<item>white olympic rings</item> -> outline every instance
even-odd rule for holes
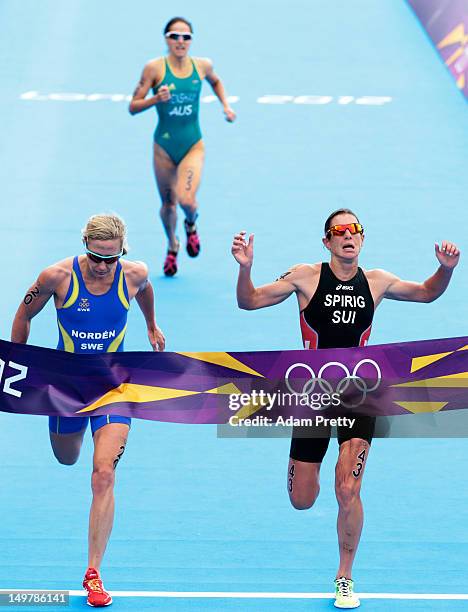
[[[328,362],[322,365],[317,375],[309,365],[302,363],[295,363],[288,368],[285,374],[285,382],[290,392],[296,395],[310,395],[314,390],[317,383],[323,393],[331,394],[334,393],[343,394],[348,388],[352,380],[356,388],[362,393],[362,397],[357,404],[348,404],[341,400],[342,405],[348,407],[356,407],[362,404],[365,400],[368,394],[376,390],[380,385],[382,377],[381,370],[377,362],[368,358],[361,360],[356,364],[351,372],[345,364],[335,361]],[[306,370],[311,377],[304,385],[302,391],[298,391],[292,388],[289,378],[291,373],[297,368],[302,368]],[[357,375],[359,370],[366,363],[372,365],[375,370],[376,376],[376,382],[370,388],[366,379]],[[329,367],[340,368],[345,375],[337,384],[335,390],[329,380],[322,377]]]

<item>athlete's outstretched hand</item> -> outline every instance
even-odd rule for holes
[[[253,252],[254,236],[252,233],[249,237],[248,244],[245,238],[246,234],[244,230],[234,236],[233,242],[231,250],[232,254],[238,263],[242,266],[251,267],[253,262]]]
[[[154,351],[163,351],[165,347],[165,338],[163,333],[157,325],[153,328],[148,328],[148,337],[151,345]]]
[[[158,101],[161,102],[166,102],[170,100],[171,96],[170,90],[168,86],[164,85],[160,87],[159,88],[157,92]]]
[[[435,247],[435,251],[436,257],[441,265],[447,269],[451,269],[455,268],[459,261],[460,252],[456,245],[450,242],[443,241],[440,247],[436,242]]]
[[[226,121],[230,122],[234,122],[236,118],[236,114],[232,108],[228,106],[224,108],[224,112]]]

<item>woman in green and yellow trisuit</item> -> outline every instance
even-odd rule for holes
[[[223,107],[226,120],[233,123],[236,114],[229,106],[222,82],[214,72],[212,62],[207,58],[192,58],[188,55],[193,33],[191,24],[183,18],[175,17],[168,22],[164,30],[168,51],[167,57],[153,59],[146,64],[139,83],[130,102],[129,111],[133,115],[155,106],[158,114],[158,122],[154,135],[154,167],[157,184],[162,203],[160,214],[168,240],[168,249],[163,272],[168,276],[173,276],[177,271],[177,256],[179,249],[179,242],[176,236],[177,204],[181,205],[186,217],[184,223],[187,236],[187,251],[190,257],[196,257],[200,251],[200,243],[195,224],[198,206],[196,196],[200,181],[204,158],[204,147],[198,119],[200,92],[203,78],[208,81]],[[145,99],[151,88],[153,95]]]

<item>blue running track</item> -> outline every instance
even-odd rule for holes
[[[25,290],[47,264],[80,252],[80,229],[92,213],[115,210],[128,222],[132,258],[147,261],[157,294],[157,318],[167,337],[168,351],[293,349],[301,346],[296,302],[292,299],[273,309],[254,312],[238,311],[235,299],[236,265],[229,253],[232,235],[241,228],[256,234],[255,283],[270,282],[294,263],[325,258],[321,242],[323,222],[332,209],[347,205],[357,211],[367,231],[362,266],[382,267],[408,279],[423,280],[435,270],[434,242],[449,238],[467,251],[466,208],[468,153],[466,103],[404,0],[294,0],[284,3],[262,0],[225,4],[208,0],[163,5],[145,0],[134,3],[82,0],[4,0],[0,5],[0,114],[2,118],[0,185],[2,264],[1,269],[0,336],[8,340],[13,316]],[[118,468],[116,521],[102,570],[107,588],[127,595],[115,598],[114,610],[290,612],[333,609],[330,597],[338,556],[335,527],[337,508],[332,486],[338,446],[333,441],[323,465],[320,497],[312,510],[298,513],[289,504],[285,485],[288,439],[220,439],[212,426],[186,426],[137,421],[133,423],[126,454]],[[362,610],[468,610],[468,601],[447,596],[467,594],[466,551],[467,543],[466,440],[375,440],[363,485],[366,521],[354,571],[357,591],[383,598],[362,598]],[[165,53],[161,29],[174,12],[187,16],[195,24],[194,55],[211,57],[230,94],[236,98],[237,123],[225,123],[218,103],[202,102],[202,128],[208,153],[200,193],[202,254],[197,261],[181,255],[179,276],[168,280],[161,275],[165,246],[150,159],[155,112],[130,117],[124,97],[132,92],[147,59]],[[86,562],[91,445],[88,434],[80,462],[70,469],[53,461],[45,418],[1,413],[0,589],[79,589]],[[371,341],[377,343],[466,335],[467,268],[463,258],[447,294],[430,306],[386,302],[378,309]],[[30,343],[52,348],[56,343],[55,312],[51,303],[33,322]],[[148,350],[143,320],[135,304],[131,313],[126,349]],[[84,609],[85,597],[73,593],[69,609]],[[410,599],[410,594],[446,594],[446,598]],[[253,598],[260,593],[271,593],[271,598]],[[230,596],[199,597],[214,592]]]

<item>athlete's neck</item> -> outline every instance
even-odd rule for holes
[[[79,258],[78,262],[83,280],[88,291],[96,295],[101,295],[107,292],[113,284],[117,264],[108,267],[105,273],[94,272],[91,268],[85,255]]]
[[[346,260],[337,258],[332,256],[330,263],[330,267],[334,275],[340,280],[345,281],[349,280],[355,276],[358,270],[358,263],[357,258],[350,260]]]
[[[168,64],[169,62],[170,67],[175,69],[178,71],[183,72],[187,71],[191,63],[190,58],[186,55],[187,56],[178,57],[174,55],[169,54],[167,58]]]

